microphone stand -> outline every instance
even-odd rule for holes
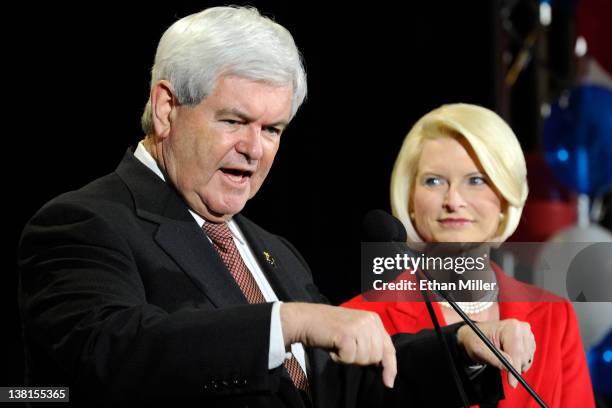
[[[442,333],[440,325],[435,313],[427,291],[422,290],[421,292],[426,304],[427,310],[434,326],[438,339],[444,349],[448,365],[451,367],[451,371],[455,385],[465,408],[469,408],[471,406],[459,375],[457,365],[453,359],[446,339]]]
[[[542,399],[525,380],[521,375],[508,361],[495,346],[478,327],[456,303],[443,291],[437,290],[432,290],[437,294],[444,298],[459,315],[462,319],[476,334],[513,375],[542,408],[549,408]],[[419,268],[419,272],[421,272],[428,281],[433,281],[432,277],[425,271]]]

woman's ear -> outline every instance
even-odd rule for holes
[[[498,238],[500,238],[502,234],[506,227],[507,221],[508,223],[507,217],[509,206],[508,202],[502,197],[502,204],[500,209],[500,213],[498,215],[498,226],[494,238],[493,242],[498,242]]]
[[[173,87],[169,81],[165,80],[158,81],[152,88],[150,96],[151,104],[151,114],[153,128],[156,136],[164,140],[169,134],[171,126],[171,117],[173,110],[177,103]]]

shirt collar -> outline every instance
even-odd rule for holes
[[[164,181],[166,181],[164,176],[162,172],[157,163],[153,157],[146,149],[144,145],[143,141],[140,141],[134,153],[134,157],[135,157],[139,160],[159,177]]]
[[[139,160],[159,177],[166,182],[164,175],[159,166],[153,157],[145,147],[143,141],[140,141],[134,153],[134,157]],[[228,226],[234,238],[238,240],[240,244],[244,244],[245,242],[242,235],[233,219],[228,220]],[[206,220],[198,214],[190,209],[188,209],[190,213],[200,227],[201,229],[206,221]]]

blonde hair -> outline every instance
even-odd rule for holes
[[[410,196],[424,141],[432,138],[456,135],[466,140],[474,151],[482,167],[497,190],[506,201],[506,205],[502,206],[503,216],[496,234],[492,241],[503,242],[513,233],[518,225],[528,193],[527,175],[525,159],[518,141],[513,131],[497,114],[486,108],[474,105],[460,103],[444,105],[424,115],[412,128],[404,140],[393,169],[390,187],[391,205],[393,213],[405,226],[409,242],[423,242],[412,223],[410,216]]]

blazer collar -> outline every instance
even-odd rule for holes
[[[561,299],[555,295],[532,285],[527,284],[517,280],[505,274],[497,264],[492,263],[500,289],[499,298],[500,319],[513,318],[520,320],[526,320],[529,316],[548,302],[553,301],[560,301]]]
[[[125,184],[131,193],[134,203],[136,212],[139,217],[159,223],[169,220],[182,221],[193,221],[181,196],[172,186],[164,181],[160,178],[133,155],[133,150],[129,148],[115,171]]]

